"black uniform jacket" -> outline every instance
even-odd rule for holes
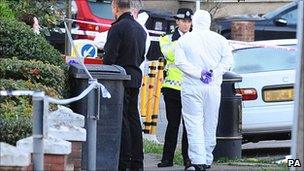
[[[181,36],[178,30],[178,28],[175,28],[174,32],[173,33],[171,41],[177,41]]]
[[[108,33],[107,40],[104,49],[105,53],[104,58],[104,63],[109,65],[114,64],[122,66],[126,70],[126,74],[131,75],[131,81],[124,82],[124,86],[130,88],[139,88],[141,85],[142,76],[142,72],[139,67],[142,62],[143,62],[145,53],[145,45],[147,36],[146,33],[142,27],[138,22],[134,20],[133,16],[128,11],[119,17],[112,25]]]

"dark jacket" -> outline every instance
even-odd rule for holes
[[[141,85],[142,76],[142,72],[139,67],[142,62],[143,62],[145,53],[145,45],[147,36],[146,33],[140,24],[136,21],[134,19],[131,15],[132,14],[128,12],[123,14],[118,18],[116,22],[113,23],[108,33],[107,40],[104,49],[105,53],[104,58],[104,63],[109,65],[114,64],[122,66],[126,70],[126,74],[131,75],[131,81],[124,82],[124,86],[130,88],[139,88]]]
[[[178,30],[178,28],[175,28],[175,29],[172,36],[172,40],[170,41],[174,42],[172,41],[177,41],[181,36]]]

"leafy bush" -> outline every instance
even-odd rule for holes
[[[58,92],[54,89],[43,85],[39,83],[35,83],[34,85],[31,81],[20,80],[4,79],[0,79],[0,90],[28,90],[39,91],[43,91],[49,96],[54,97],[56,98],[61,97]]]
[[[19,117],[31,117],[32,113],[32,106],[30,97],[22,96],[18,97],[14,96],[10,97],[2,97],[0,100],[0,117],[3,117],[7,119],[16,119]]]
[[[35,15],[38,19],[41,26],[51,28],[58,24],[63,20],[65,13],[65,1],[45,0],[10,0],[7,2],[14,10],[15,8],[15,15],[19,18],[23,15],[31,14]]]
[[[31,90],[44,91],[48,96],[60,98],[64,90],[66,90],[66,75],[67,67],[59,52],[52,47],[41,35],[36,35],[29,26],[22,22],[16,21],[15,16],[17,18],[25,14],[32,14],[36,15],[43,26],[51,26],[57,23],[58,13],[57,9],[50,7],[55,2],[52,0],[0,0],[0,86],[0,90]],[[13,96],[11,97],[0,97],[0,142],[6,142],[13,145],[20,139],[27,137],[32,133],[32,120],[31,122],[32,108],[31,97],[19,96]],[[50,109],[56,109],[55,105],[51,105]],[[51,11],[51,13],[45,12],[46,11]],[[13,13],[11,9],[14,9]],[[46,5],[48,2],[49,6]]]
[[[62,67],[62,68],[66,67],[64,61],[59,52],[52,47],[43,37],[34,33],[30,28],[30,27],[21,22],[8,20],[0,20],[0,54],[1,54],[0,58],[11,58],[15,56],[19,59],[24,60],[30,60],[35,59],[47,63]]]
[[[30,102],[30,97],[21,96],[19,97],[1,97],[0,100],[0,142],[6,142],[13,145],[20,139],[24,138],[30,135],[31,134],[32,126],[31,116],[32,112],[32,106]]]
[[[62,94],[65,88],[66,80],[65,71],[56,66],[50,64],[46,64],[40,61],[36,61],[32,60],[28,61],[23,60],[19,60],[16,58],[12,58],[14,59],[0,59],[0,78],[11,79],[17,80],[18,79],[25,80],[29,80],[34,83],[40,83],[46,86],[51,87],[58,91],[58,92]]]
[[[32,131],[32,122],[30,117],[20,117],[12,119],[3,117],[0,114],[0,142],[4,142],[8,143],[12,145],[15,145],[17,141],[23,138],[25,138],[31,135]]]
[[[0,19],[11,19],[9,20],[15,19],[15,17],[14,13],[9,6],[5,0],[0,0]]]
[[[31,134],[32,126],[31,116],[32,114],[32,106],[30,97],[20,96],[16,97],[15,95],[11,97],[0,97],[0,142],[6,142],[13,145],[20,139],[27,137]],[[45,91],[47,95],[54,97],[61,97],[55,89],[47,87],[39,83],[34,84],[30,81],[5,79],[0,79],[0,90],[14,90],[18,89],[19,90],[38,90]],[[51,109],[55,109],[55,106],[51,106]]]

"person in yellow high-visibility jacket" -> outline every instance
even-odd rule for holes
[[[176,147],[177,144],[178,132],[180,124],[182,111],[181,98],[181,92],[182,73],[174,64],[175,59],[174,54],[174,48],[177,40],[183,35],[190,31],[191,28],[193,11],[187,8],[181,8],[177,10],[177,15],[175,16],[177,27],[171,35],[161,36],[159,42],[161,50],[166,60],[165,73],[165,78],[164,82],[162,86],[162,91],[164,98],[166,110],[166,115],[168,123],[166,130],[165,137],[165,141],[163,149],[163,154],[162,159],[160,163],[158,163],[158,167],[168,167],[173,166],[173,160]],[[188,149],[187,134],[184,126],[183,130],[182,145],[182,153],[185,167],[186,166],[190,165],[190,160],[188,156]]]

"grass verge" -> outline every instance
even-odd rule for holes
[[[144,142],[144,151],[145,153],[156,154],[159,158],[161,161],[161,158],[163,150],[163,144],[159,144],[152,141],[146,140],[142,141]],[[181,154],[181,150],[178,146],[175,152],[174,160],[174,164],[179,165],[183,165],[183,159]]]
[[[264,170],[273,170],[274,168],[277,170],[288,170],[287,166],[283,164],[277,164],[275,163],[276,159],[270,157],[268,158],[264,158],[260,159],[256,158],[243,158],[233,159],[221,158],[213,163],[216,164],[232,165],[237,166],[252,166],[259,167],[259,169]],[[146,153],[155,154],[161,161],[161,158],[163,150],[163,144],[159,144],[152,141],[146,140],[144,140],[144,152]],[[177,147],[174,158],[174,164],[182,166],[183,164],[183,160],[180,147]]]

